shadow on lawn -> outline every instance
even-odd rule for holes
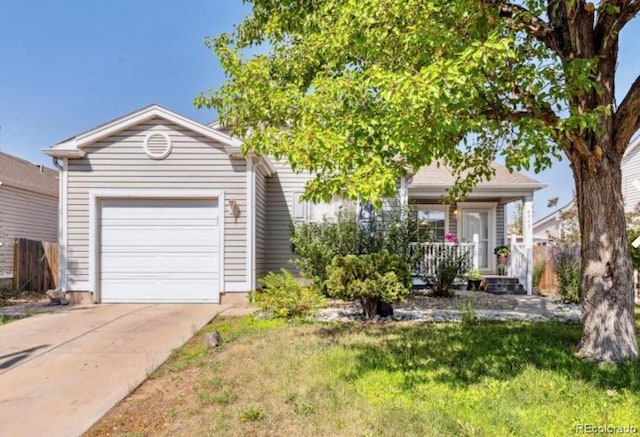
[[[504,380],[514,378],[528,367],[557,372],[571,379],[580,379],[602,388],[624,388],[636,391],[640,390],[640,359],[617,366],[600,367],[592,363],[583,362],[573,356],[573,351],[581,336],[581,326],[576,324],[549,323],[514,323],[482,322],[471,326],[455,325],[380,326],[376,325],[344,324],[321,328],[318,334],[336,344],[341,344],[357,352],[357,366],[351,374],[345,375],[346,379],[356,379],[365,372],[376,370],[401,371],[405,374],[405,384],[410,387],[432,381],[458,386],[467,386],[478,382],[485,378]],[[372,341],[356,341],[353,336],[365,332]]]

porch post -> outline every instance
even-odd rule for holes
[[[404,207],[408,204],[408,188],[406,182],[406,177],[404,176],[400,178],[400,190],[399,195],[400,205]]]
[[[533,194],[531,194],[523,197],[523,242],[527,265],[526,266],[526,284],[524,284],[528,294],[531,295],[533,290],[532,285],[533,255],[533,243],[532,220]]]

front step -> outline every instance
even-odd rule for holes
[[[484,276],[485,290],[490,293],[498,295],[506,295],[510,294],[515,295],[526,295],[527,293],[523,286],[519,282],[518,278],[505,276]]]

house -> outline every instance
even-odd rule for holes
[[[229,136],[225,130],[201,124],[158,106],[152,105],[73,137],[44,151],[62,168],[60,182],[62,224],[59,243],[61,248],[61,285],[71,300],[101,302],[232,302],[244,297],[266,272],[290,266],[289,261],[294,257],[289,239],[291,222],[316,220],[331,211],[332,205],[310,204],[300,199],[309,175],[294,173],[286,162],[240,153],[241,142]],[[497,178],[478,187],[467,202],[449,208],[438,203],[438,198],[453,180],[445,169],[426,168],[400,181],[400,201],[416,203],[419,215],[440,232],[454,232],[469,244],[476,240],[478,266],[489,274],[495,267],[492,252],[495,245],[504,243],[505,203],[523,198],[530,232],[531,203],[534,191],[543,186],[522,175],[509,173],[505,168],[496,164]],[[519,261],[531,248],[529,231],[528,241],[515,256]]]
[[[562,217],[566,213],[575,208],[575,199],[570,201],[570,202],[537,221],[533,225],[533,240],[535,245],[546,245],[550,243],[561,236],[564,230]]]
[[[628,213],[633,212],[640,204],[640,135],[637,135],[630,143],[626,150],[621,163],[622,179],[622,191],[623,195],[625,212]]]
[[[15,238],[26,238],[34,240],[56,242],[58,235],[58,171],[39,165],[34,164],[14,156],[0,152],[0,279],[6,280],[13,278],[13,243]]]

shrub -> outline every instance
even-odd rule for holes
[[[327,270],[328,277],[327,284],[327,292],[329,296],[347,300],[359,299],[363,310],[363,318],[367,320],[372,318],[374,314],[379,301],[391,303],[405,300],[409,293],[409,288],[411,284],[411,277],[409,267],[401,256],[384,251],[362,255],[354,255],[336,256]]]
[[[470,256],[468,252],[459,252],[457,246],[446,247],[447,251],[443,252],[443,256],[438,262],[435,274],[435,285],[433,291],[435,296],[447,297],[452,296],[450,289],[454,282],[461,276],[468,272],[471,264]],[[432,278],[426,278],[427,280]]]
[[[270,272],[258,282],[264,287],[259,291],[252,291],[249,296],[251,302],[260,308],[276,317],[288,318],[309,315],[318,309],[326,306],[326,299],[317,289],[304,285],[295,279],[292,274],[284,269],[281,269],[282,273],[278,274]]]
[[[566,303],[579,303],[581,295],[581,283],[580,246],[576,244],[562,244],[552,247],[551,256],[555,272],[558,278],[559,285],[559,289],[562,299]]]
[[[0,281],[0,305],[6,305],[10,299],[18,297],[20,293],[18,290],[13,289],[11,283],[4,281]]]
[[[294,263],[304,277],[310,279],[320,289],[326,292],[327,269],[335,256],[361,255],[387,251],[398,255],[410,268],[416,265],[423,256],[422,247],[411,244],[421,241],[412,211],[408,208],[396,208],[386,211],[378,211],[371,220],[359,221],[355,213],[341,210],[334,219],[316,223],[293,225],[291,232],[291,241],[295,249],[296,258]]]
[[[478,316],[476,310],[476,300],[469,298],[463,300],[458,306],[458,308],[461,313],[461,321],[463,325],[472,325],[478,322]]]
[[[533,287],[539,287],[541,280],[546,268],[546,260],[542,258],[538,259],[534,261],[532,276]]]

